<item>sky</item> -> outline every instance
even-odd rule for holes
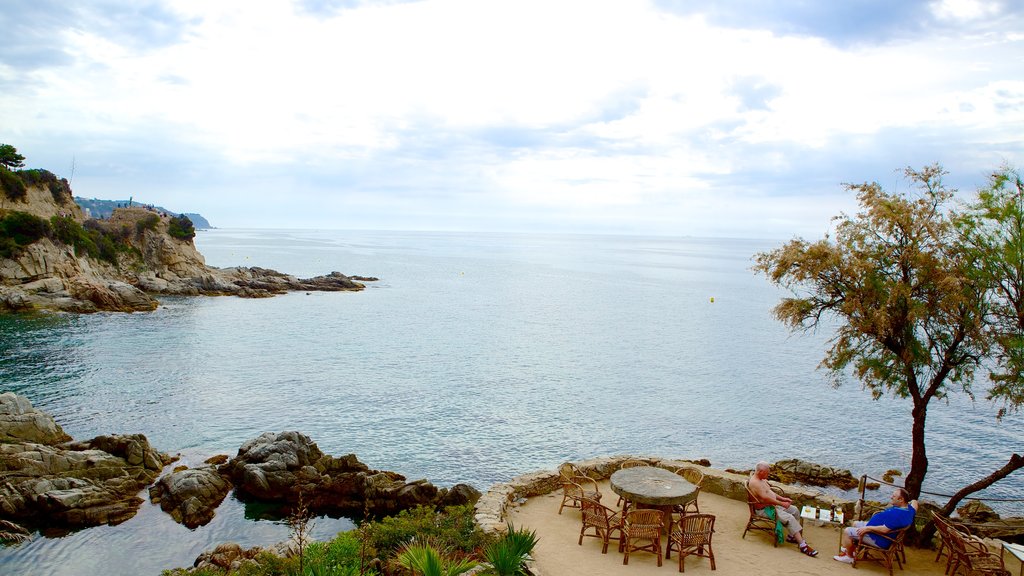
[[[892,192],[910,189],[901,169],[939,163],[947,170],[946,184],[971,193],[1004,163],[1024,169],[1024,3],[1014,0],[868,0],[824,1],[558,0],[4,0],[0,12],[0,142],[16,146],[30,168],[45,168],[69,179],[76,196],[134,200],[205,216],[215,227],[556,232],[762,238],[822,237],[837,214],[857,212],[856,200],[842,184],[876,181]]]

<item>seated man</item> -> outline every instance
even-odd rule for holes
[[[908,527],[913,523],[918,505],[917,499],[907,502],[908,494],[905,489],[897,487],[893,492],[891,499],[892,506],[872,515],[867,522],[859,521],[844,530],[842,536],[840,554],[833,557],[836,561],[852,564],[854,560],[856,546],[862,541],[883,549],[888,548],[892,541],[886,538],[873,537],[872,534],[885,534]]]
[[[757,463],[754,471],[748,481],[748,487],[750,491],[759,502],[755,507],[758,515],[770,517],[765,511],[769,506],[774,505],[774,510],[777,520],[786,526],[789,534],[787,540],[798,544],[801,552],[812,557],[816,556],[818,552],[809,546],[804,539],[802,533],[802,527],[799,520],[799,511],[789,498],[779,495],[773,491],[767,481],[770,469],[770,465],[764,461]]]

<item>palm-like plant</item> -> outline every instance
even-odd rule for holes
[[[466,559],[457,559],[447,558],[433,546],[427,543],[412,542],[402,547],[397,556],[399,563],[403,566],[422,576],[456,576],[465,572],[476,566],[476,562]]]
[[[500,576],[523,576],[527,574],[524,562],[530,558],[530,554],[538,541],[536,532],[522,528],[516,529],[512,524],[508,524],[506,533],[503,537],[489,546],[484,551],[484,555],[492,567],[492,572]]]

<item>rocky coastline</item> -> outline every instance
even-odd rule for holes
[[[285,512],[301,508],[313,515],[339,515],[362,518],[386,516],[424,505],[438,509],[453,505],[474,504],[476,523],[486,531],[497,533],[505,531],[507,511],[527,499],[561,489],[558,470],[532,472],[490,487],[484,494],[465,484],[440,489],[424,479],[411,481],[396,472],[371,469],[353,454],[338,456],[324,454],[310,438],[297,431],[267,432],[242,444],[234,456],[218,455],[195,467],[172,466],[176,458],[153,448],[142,434],[108,435],[77,441],[69,437],[51,415],[35,409],[27,398],[8,392],[0,394],[0,541],[15,542],[31,539],[35,530],[69,530],[123,522],[134,516],[143,502],[138,492],[148,489],[150,500],[177,522],[191,529],[211,522],[218,507],[232,490],[240,499],[278,504]],[[595,458],[574,463],[588,475],[598,479],[607,478],[626,459],[641,459],[670,470],[685,464],[699,468],[705,475],[704,491],[743,501],[746,472],[710,469],[708,462],[624,455]],[[848,485],[852,473],[798,460],[783,460],[775,466],[786,478],[801,485],[788,485],[786,490],[803,502],[822,507],[842,508],[850,518],[855,516],[857,503],[825,494],[809,486]],[[244,549],[236,543],[224,543],[200,555],[195,565],[231,566],[266,550],[281,555],[294,554],[294,543],[284,542],[265,548]],[[1024,535],[1024,518],[1002,518],[974,502],[958,511],[961,517],[986,524],[985,536],[1015,540]],[[939,506],[923,501],[923,510],[936,510]]]
[[[91,229],[101,230],[120,239],[126,246],[114,262],[91,257],[72,246],[44,237],[21,248],[8,257],[0,257],[0,312],[50,310],[83,313],[106,311],[135,312],[156,310],[159,295],[212,296],[229,295],[250,298],[269,297],[293,291],[359,291],[365,288],[364,282],[375,281],[374,277],[350,276],[337,272],[311,278],[300,278],[276,271],[257,267],[218,268],[207,265],[190,237],[170,234],[173,219],[169,214],[142,207],[118,208],[105,220],[87,219],[72,198],[70,187],[52,190],[41,184],[28,187],[24,197],[14,200],[0,195],[0,215],[20,212],[49,221],[53,217],[70,220]]]
[[[441,489],[424,479],[410,481],[397,472],[372,470],[353,454],[337,457],[324,454],[310,438],[296,431],[265,433],[242,444],[235,457],[218,456],[195,468],[181,466],[165,471],[176,459],[151,447],[144,434],[108,435],[82,441],[73,441],[50,415],[35,409],[27,398],[8,392],[0,394],[0,540],[16,541],[29,538],[34,529],[74,529],[120,523],[134,516],[143,500],[136,495],[148,487],[151,501],[180,523],[192,528],[208,523],[231,489],[240,497],[289,507],[301,503],[312,515],[337,514],[363,518],[388,515],[419,506],[441,507],[475,502],[481,493],[467,484]]]

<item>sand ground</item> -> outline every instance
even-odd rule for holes
[[[801,554],[795,544],[784,544],[774,549],[767,534],[751,532],[741,538],[749,514],[746,503],[702,492],[699,497],[700,511],[716,515],[713,544],[716,560],[715,574],[719,576],[792,576],[797,575],[888,576],[885,567],[875,563],[859,563],[856,569],[833,560],[832,556],[838,553],[839,529],[837,525],[817,526],[805,520],[805,538],[820,553],[814,559]],[[506,517],[517,527],[522,526],[536,531],[540,537],[534,552],[535,563],[542,576],[637,576],[678,573],[677,555],[658,568],[654,554],[641,552],[630,554],[629,566],[622,566],[623,555],[617,552],[617,545],[613,540],[606,555],[601,555],[601,541],[596,538],[585,537],[582,546],[577,544],[581,525],[580,510],[565,508],[560,516],[557,512],[561,499],[561,491],[528,499],[524,504],[510,509]],[[935,551],[907,548],[907,562],[902,571],[894,566],[894,576],[940,576],[944,573],[945,561],[935,562]],[[711,573],[709,560],[690,556],[685,561],[685,573]],[[599,485],[607,504],[613,508],[617,498],[605,481]],[[1017,565],[1011,559],[1006,567],[1016,574]]]

